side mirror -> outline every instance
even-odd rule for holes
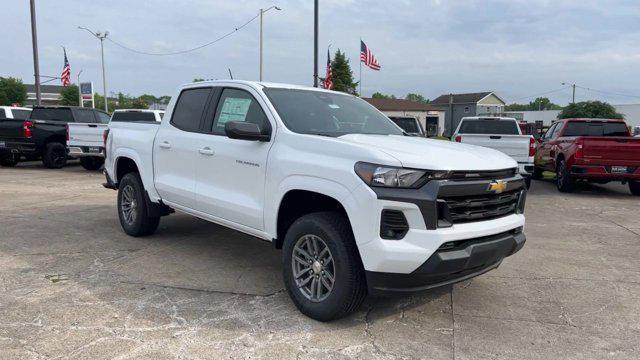
[[[227,136],[232,139],[237,139],[255,141],[270,141],[270,134],[263,134],[260,128],[257,124],[248,122],[234,121],[230,121],[225,124],[225,132]]]

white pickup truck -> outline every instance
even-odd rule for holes
[[[159,124],[165,111],[154,110],[134,109],[119,109],[114,111],[113,115],[110,118],[107,113],[96,112],[97,119],[87,118],[95,121],[91,122],[87,121],[67,124],[67,147],[70,156],[79,158],[82,166],[88,170],[97,170],[104,164],[104,134],[108,127],[110,122],[149,122]]]
[[[461,120],[452,137],[453,141],[491,148],[502,152],[510,156],[517,161],[520,174],[525,178],[527,189],[530,185],[534,167],[534,159],[536,144],[534,137],[530,135],[522,135],[520,127],[518,123],[514,118],[502,117],[464,117]]]
[[[526,240],[523,232],[526,191],[515,160],[493,149],[407,136],[392,121],[362,99],[350,95],[319,89],[289,85],[227,80],[182,85],[172,99],[160,126],[138,123],[111,123],[106,139],[105,187],[118,189],[117,209],[122,229],[132,237],[153,234],[161,217],[178,210],[265,240],[283,250],[283,279],[290,296],[300,311],[316,320],[327,321],[345,316],[357,309],[367,294],[406,294],[469,279],[498,267],[504,258],[520,250]]]

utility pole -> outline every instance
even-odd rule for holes
[[[106,80],[106,75],[104,57],[104,40],[109,34],[108,30],[103,33],[99,32],[94,32],[86,27],[82,27],[78,26],[78,29],[82,29],[87,31],[95,37],[100,40],[101,50],[102,75],[103,79],[103,85],[104,105],[105,111],[108,112],[108,100]]]
[[[83,100],[81,90],[80,79],[80,75],[83,71],[82,69],[78,72],[77,76],[77,80],[79,95],[79,106],[82,107],[83,107]]]
[[[265,10],[261,8],[260,11],[260,37],[259,41],[260,45],[259,52],[259,81],[263,81],[263,14],[267,12],[272,9],[275,9],[279,11],[282,9],[279,7],[274,5],[270,7]]]
[[[35,0],[30,0],[31,27],[32,33],[32,44],[33,52],[34,70],[34,74],[35,80],[34,82],[36,94],[36,104],[41,106],[41,92],[40,83],[39,62],[38,55],[37,38],[36,15],[35,4]]]
[[[576,84],[570,84],[563,82],[562,85],[571,85],[572,87],[572,103],[575,104],[575,98]]]
[[[318,87],[318,20],[319,4],[319,0],[314,0],[314,87]]]

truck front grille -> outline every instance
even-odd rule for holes
[[[507,193],[470,196],[461,196],[438,198],[438,219],[439,227],[445,227],[453,224],[487,220],[512,214],[516,212],[520,194],[520,190]]]

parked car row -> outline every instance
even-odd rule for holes
[[[104,155],[103,134],[112,119],[110,115],[103,111],[97,109],[69,106],[36,106],[32,108],[0,107],[0,165],[7,167],[14,166],[23,159],[30,160],[36,160],[41,159],[46,168],[61,168],[65,166],[68,158],[79,158],[82,166],[89,170],[99,169],[104,161]],[[115,110],[112,121],[159,121],[163,112],[151,110]]]
[[[555,122],[540,139],[536,140],[530,135],[522,135],[516,119],[503,117],[464,117],[452,136],[453,141],[473,144],[496,149],[510,156],[518,162],[521,174],[526,178],[528,187],[531,178],[541,179],[544,171],[555,172],[557,189],[562,192],[571,192],[577,182],[592,182],[601,184],[616,181],[628,184],[630,191],[633,195],[640,195],[640,138],[632,136],[627,125],[623,120],[607,119],[565,119]]]

